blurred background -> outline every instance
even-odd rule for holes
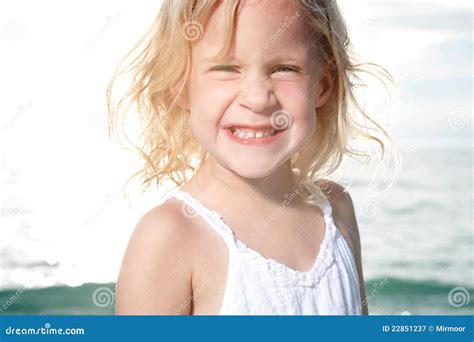
[[[0,314],[112,314],[114,310],[114,288],[124,250],[134,226],[143,213],[156,205],[157,196],[166,189],[135,196],[132,202],[123,197],[122,186],[137,166],[135,157],[116,143],[109,141],[106,128],[105,88],[120,59],[143,34],[152,22],[160,5],[160,1],[104,1],[65,2],[48,0],[40,2],[20,0],[0,4],[0,184]],[[373,172],[372,166],[346,161],[333,178],[347,187],[354,201],[362,240],[362,254],[370,314],[474,314],[473,242],[472,97],[472,6],[470,1],[338,1],[347,23],[353,44],[361,56],[387,68],[399,82],[400,92],[389,105],[376,97],[370,107],[376,118],[390,117],[384,123],[398,142],[402,157],[401,167],[395,180],[382,172],[377,185],[367,176]]]

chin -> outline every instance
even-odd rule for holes
[[[246,162],[239,165],[230,165],[230,169],[235,173],[240,176],[244,178],[253,179],[258,179],[266,177],[273,173],[276,170],[277,166],[276,164],[269,167],[268,165],[263,165],[260,163],[254,164]]]

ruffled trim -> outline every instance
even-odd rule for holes
[[[334,261],[334,241],[335,231],[332,219],[330,206],[325,203],[323,212],[326,225],[325,234],[320,246],[320,250],[313,265],[309,271],[298,271],[271,258],[267,258],[234,237],[235,242],[239,252],[248,256],[258,264],[264,266],[268,272],[277,278],[280,278],[289,284],[298,286],[309,287],[314,287],[321,281],[327,269],[331,266]]]
[[[182,209],[185,216],[190,217],[200,215],[201,217],[205,217],[209,218],[212,222],[216,224],[221,231],[229,235],[234,236],[233,231],[223,222],[223,217],[219,215],[216,211],[209,209],[203,205],[201,201],[196,198],[189,193],[178,189],[173,189],[164,194],[165,199],[173,197],[178,199],[182,201],[187,207],[183,207]]]
[[[231,237],[235,246],[241,255],[249,257],[256,264],[264,268],[276,278],[280,278],[289,284],[306,287],[312,287],[318,284],[324,276],[326,270],[331,266],[334,261],[334,247],[335,229],[332,217],[332,209],[330,203],[325,199],[320,207],[324,214],[325,226],[325,234],[320,246],[320,250],[313,265],[310,270],[304,272],[295,270],[271,258],[266,258],[257,251],[249,247],[237,238],[229,226],[224,222],[223,217],[219,215],[216,211],[208,209],[199,200],[188,193],[178,189],[174,189],[165,194],[166,197],[176,197],[184,202],[201,216],[210,218],[217,228]]]

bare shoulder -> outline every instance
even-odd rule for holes
[[[331,204],[333,217],[334,222],[345,238],[355,256],[358,252],[358,249],[360,245],[360,236],[353,202],[350,193],[341,185],[334,181],[324,179],[316,183],[327,198]]]
[[[136,225],[131,236],[125,252],[116,286],[116,314],[189,314],[190,310],[189,305],[182,307],[192,295],[192,272],[193,268],[191,255],[193,250],[194,231],[191,226],[192,222],[183,215],[180,205],[169,200],[161,205],[150,210],[143,215]]]
[[[368,306],[365,300],[366,296],[362,264],[362,257],[360,235],[353,202],[349,193],[343,186],[332,180],[322,180],[314,184],[318,186],[328,199],[332,208],[334,222],[341,232],[350,248],[353,254],[355,263],[358,271],[360,291],[362,307],[362,312],[364,315],[368,315]]]
[[[326,196],[332,205],[341,206],[345,208],[345,209],[349,209],[349,207],[353,206],[352,199],[349,193],[346,188],[334,181],[325,179],[319,181],[315,183],[323,192]]]
[[[352,198],[350,194],[346,189],[346,188],[334,181],[325,179],[317,182],[316,185],[318,186],[328,199],[331,205],[334,219],[338,228],[349,231],[358,230],[357,222]]]

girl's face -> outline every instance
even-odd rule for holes
[[[329,95],[320,85],[321,68],[316,58],[317,50],[309,45],[302,16],[289,1],[244,1],[236,18],[234,35],[230,51],[225,60],[217,61],[209,60],[220,51],[224,43],[224,18],[222,4],[217,8],[211,17],[200,40],[193,45],[191,74],[188,92],[189,108],[191,112],[190,127],[196,139],[220,165],[245,178],[262,178],[272,173],[302,148],[314,132],[316,124],[315,108],[322,106]]]

